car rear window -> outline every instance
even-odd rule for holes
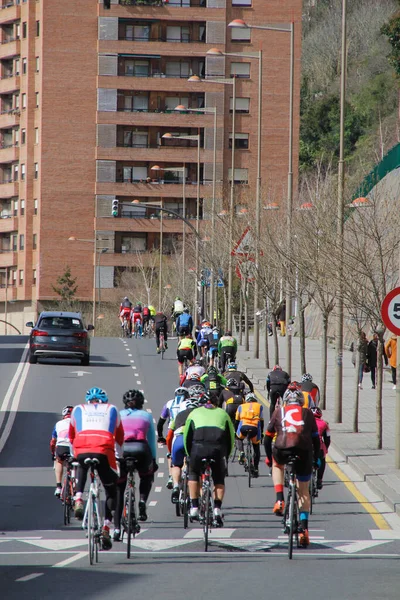
[[[45,329],[69,329],[80,330],[84,329],[81,320],[76,318],[66,317],[45,317],[39,322],[39,327]]]

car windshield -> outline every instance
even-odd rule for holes
[[[45,329],[62,329],[71,330],[69,329],[78,330],[83,330],[83,324],[79,319],[71,317],[45,317],[39,322],[39,327]]]

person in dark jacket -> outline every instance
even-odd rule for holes
[[[370,369],[372,389],[375,389],[376,385],[376,377],[377,357],[379,338],[378,334],[374,331],[372,340],[368,343],[367,354],[367,364]],[[384,344],[382,344],[382,355],[387,366],[388,360],[384,348]]]
[[[276,316],[280,324],[280,328],[281,336],[285,336],[286,334],[286,302],[287,301],[283,300],[280,305],[276,313]]]
[[[267,390],[269,392],[270,406],[270,415],[271,417],[275,409],[276,404],[278,397],[282,398],[290,382],[290,377],[288,373],[282,370],[282,368],[277,364],[273,369],[268,375],[266,380]]]
[[[352,357],[352,362],[354,366],[356,366],[357,352],[359,353],[359,360],[358,387],[362,390],[362,384],[364,371],[367,361],[368,340],[364,331],[361,331],[359,337],[358,341],[351,344],[350,350],[353,352]]]
[[[166,315],[160,311],[161,312],[157,312],[154,318],[155,325],[157,352],[158,354],[160,351],[160,331],[162,330],[164,331],[164,335],[165,349],[167,349],[168,329],[168,321]]]

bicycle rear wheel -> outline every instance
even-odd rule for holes
[[[63,516],[64,526],[65,526],[70,522],[70,518],[68,500],[68,495],[69,481],[68,474],[65,474],[62,487],[62,494],[63,512]]]
[[[209,534],[210,520],[210,504],[211,506],[210,497],[210,488],[208,485],[202,499],[204,506],[204,522],[203,526],[204,542],[204,547],[206,553],[208,549]]]
[[[131,553],[131,536],[135,534],[135,529],[133,521],[134,517],[134,502],[135,500],[133,492],[133,488],[130,486],[128,490],[127,497],[127,557],[129,560]]]
[[[310,515],[314,514],[313,513],[313,507],[315,490],[314,488],[315,484],[314,477],[314,473],[312,473],[312,474],[309,487],[310,503]]]
[[[88,550],[89,562],[92,566],[94,562],[95,546],[95,541],[94,536],[95,538],[94,525],[94,512],[93,499],[91,491],[89,492],[88,505],[87,520],[88,542]]]
[[[288,551],[288,555],[289,559],[292,559],[293,551],[293,544],[294,538],[297,534],[297,516],[296,497],[296,493],[293,487],[290,494],[289,514],[289,523],[290,521],[289,530]]]
[[[248,474],[248,486],[250,489],[251,485],[252,471],[253,467],[252,460],[252,446],[250,440],[248,440],[246,451],[246,458]]]
[[[188,525],[189,517],[189,505],[190,499],[189,501],[188,486],[188,482],[187,473],[184,478],[183,487],[183,519],[184,529],[187,529]]]

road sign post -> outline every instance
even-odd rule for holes
[[[381,306],[381,315],[384,323],[389,330],[390,331],[397,336],[396,355],[396,393],[395,416],[395,467],[400,470],[400,348],[400,287],[397,287],[387,294]]]

